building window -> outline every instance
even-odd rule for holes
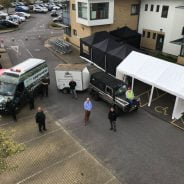
[[[143,31],[142,37],[145,37],[145,31]]]
[[[87,3],[78,2],[78,17],[80,18],[87,19]]]
[[[147,38],[150,38],[150,32],[147,32]]]
[[[156,33],[153,33],[152,38],[153,39],[157,38],[156,37]]]
[[[145,4],[145,11],[149,10],[148,9],[148,4]]]
[[[151,11],[153,11],[154,7],[154,5],[151,5],[150,10]]]
[[[169,6],[163,6],[162,8],[162,12],[161,17],[163,18],[167,18],[168,14]]]
[[[72,10],[74,10],[75,12],[76,8],[75,4],[72,4]]]
[[[139,13],[139,4],[135,4],[131,5],[131,15],[138,15]]]
[[[184,58],[184,45],[183,47],[182,45],[181,50],[180,56],[183,56]]]
[[[157,5],[156,8],[156,12],[159,12],[160,6],[161,5]]]
[[[183,35],[184,37],[184,28],[183,26],[181,35]]]
[[[102,19],[108,19],[109,11],[109,3],[91,3],[90,6],[90,18],[91,20]]]
[[[68,27],[64,28],[64,33],[69,36],[71,36],[71,27]]]
[[[77,30],[73,29],[73,35],[77,36]]]

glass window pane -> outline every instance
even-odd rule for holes
[[[90,6],[90,18],[91,20],[102,19],[108,19],[109,15],[109,3],[91,3]]]
[[[78,17],[80,18],[87,19],[87,3],[84,3],[78,2]]]
[[[169,6],[163,6],[162,9],[162,13],[161,17],[166,18],[167,18],[168,14]]]

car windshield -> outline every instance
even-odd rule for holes
[[[16,85],[11,83],[1,82],[0,85],[0,95],[9,96],[13,96],[15,91]]]
[[[120,97],[125,95],[126,89],[126,85],[124,85],[122,86],[115,91],[115,96],[119,96]]]

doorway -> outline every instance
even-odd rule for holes
[[[156,46],[156,50],[161,51],[162,51],[163,47],[164,39],[165,35],[161,34],[158,34],[157,37]]]

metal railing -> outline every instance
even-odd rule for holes
[[[71,46],[68,42],[67,42],[63,40],[57,39],[52,41],[51,42],[51,43],[54,47],[55,51],[57,51],[57,52],[65,54],[66,53],[70,53],[72,51]]]

